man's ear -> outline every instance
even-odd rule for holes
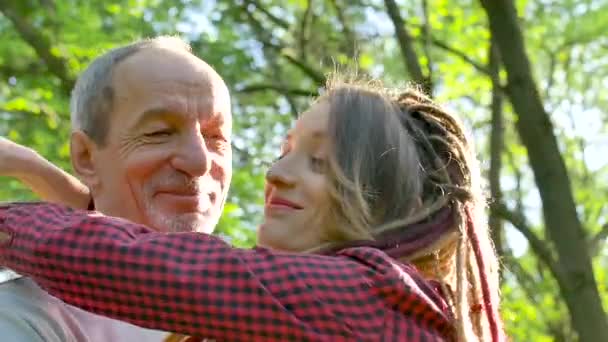
[[[76,130],[72,132],[70,139],[70,153],[72,166],[77,177],[92,191],[100,186],[100,179],[97,168],[96,168],[94,155],[99,148],[95,142],[85,133],[79,130]]]

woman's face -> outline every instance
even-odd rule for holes
[[[271,167],[267,175],[265,191],[265,201],[264,220],[258,231],[258,245],[264,247],[280,250],[291,251],[304,251],[319,245],[323,242],[323,223],[329,200],[328,183],[325,173],[326,163],[329,143],[327,133],[329,118],[329,104],[325,101],[318,101],[296,121],[295,127],[290,130],[283,144],[280,157]]]

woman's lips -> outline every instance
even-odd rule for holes
[[[301,205],[287,199],[275,196],[271,196],[265,206],[265,212],[266,214],[286,212],[290,212],[303,209]]]
[[[275,196],[271,196],[269,201],[268,204],[269,206],[284,207],[290,208],[295,210],[299,210],[303,208],[303,207],[296,203],[288,200],[287,199]]]

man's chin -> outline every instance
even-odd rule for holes
[[[212,218],[205,214],[194,212],[190,213],[184,213],[168,215],[162,215],[154,214],[152,220],[153,228],[160,232],[201,232],[209,234],[213,232],[216,223]]]

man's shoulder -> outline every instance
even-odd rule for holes
[[[14,309],[20,309],[32,306],[35,306],[46,301],[42,295],[43,291],[36,286],[36,285],[31,279],[23,277],[10,277],[9,279],[5,279],[0,285],[0,308],[8,308],[7,304],[11,304]]]
[[[39,319],[52,318],[55,311],[57,311],[61,303],[53,297],[49,295],[37,286],[30,278],[23,277],[6,281],[0,284],[0,308],[3,312],[21,316],[26,315],[32,315]]]
[[[32,340],[53,341],[74,341],[54,316],[52,312],[52,304],[48,301],[39,293],[40,289],[36,287],[32,281],[26,278],[18,278],[6,281],[0,285],[0,325],[3,326],[3,333],[14,338],[21,337],[26,337]]]
[[[11,320],[19,319],[30,323],[35,331],[49,335],[61,337],[56,341],[96,341],[125,340],[148,341],[162,341],[168,333],[164,332],[146,329],[123,322],[101,316],[95,315],[64,303],[48,294],[29,278],[22,277],[0,284],[0,321],[8,316]],[[49,337],[49,341],[57,340]]]

